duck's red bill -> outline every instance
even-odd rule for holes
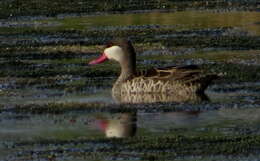
[[[106,130],[108,125],[108,121],[106,120],[98,120],[98,126],[101,130],[105,131]]]
[[[107,56],[103,53],[100,57],[96,59],[89,62],[89,65],[99,64],[107,60],[108,60]]]

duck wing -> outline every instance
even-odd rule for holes
[[[206,88],[210,82],[218,77],[216,74],[206,74],[204,70],[200,69],[198,66],[194,65],[186,65],[184,66],[170,66],[162,68],[153,68],[146,71],[139,72],[137,76],[147,79],[159,80],[164,82],[165,81],[176,82],[184,84],[189,86],[191,85],[200,84],[202,88],[202,90]]]
[[[193,65],[189,65],[185,66],[170,66],[162,68],[154,68],[142,71],[139,71],[137,74],[138,77],[153,78],[153,79],[166,80],[173,80],[180,81],[190,79],[196,76],[202,72],[197,66]]]

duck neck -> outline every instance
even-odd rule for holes
[[[135,61],[130,61],[128,62],[124,62],[120,63],[121,69],[121,73],[117,81],[117,83],[123,82],[128,80],[132,78],[133,78],[133,77],[136,73],[136,66]]]

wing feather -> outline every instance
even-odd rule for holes
[[[159,80],[164,81],[176,81],[181,82],[184,84],[189,84],[200,83],[204,81],[204,83],[208,84],[212,80],[216,78],[217,76],[213,74],[207,74],[197,66],[195,65],[187,65],[185,66],[170,66],[162,68],[153,68],[145,71],[141,71],[137,73],[137,77],[143,77],[143,78]]]

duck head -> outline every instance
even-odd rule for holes
[[[99,64],[104,62],[107,60],[113,60],[119,62],[120,64],[128,62],[135,62],[135,51],[130,41],[126,39],[115,39],[117,40],[110,41],[106,46],[104,50],[102,55],[96,59],[89,62],[90,65]]]
[[[102,55],[96,59],[89,62],[89,65],[93,65],[102,63],[108,60],[113,60],[119,63],[121,67],[121,73],[119,81],[120,80],[124,80],[130,77],[136,73],[136,54],[134,48],[132,44],[129,40],[125,39],[115,39],[107,44],[104,50]]]
[[[121,62],[124,60],[125,54],[123,50],[120,46],[116,45],[113,45],[113,46],[105,48],[105,49],[102,55],[96,59],[91,61],[91,62],[88,63],[91,65],[93,65],[102,63],[108,60],[114,60],[120,63]]]

